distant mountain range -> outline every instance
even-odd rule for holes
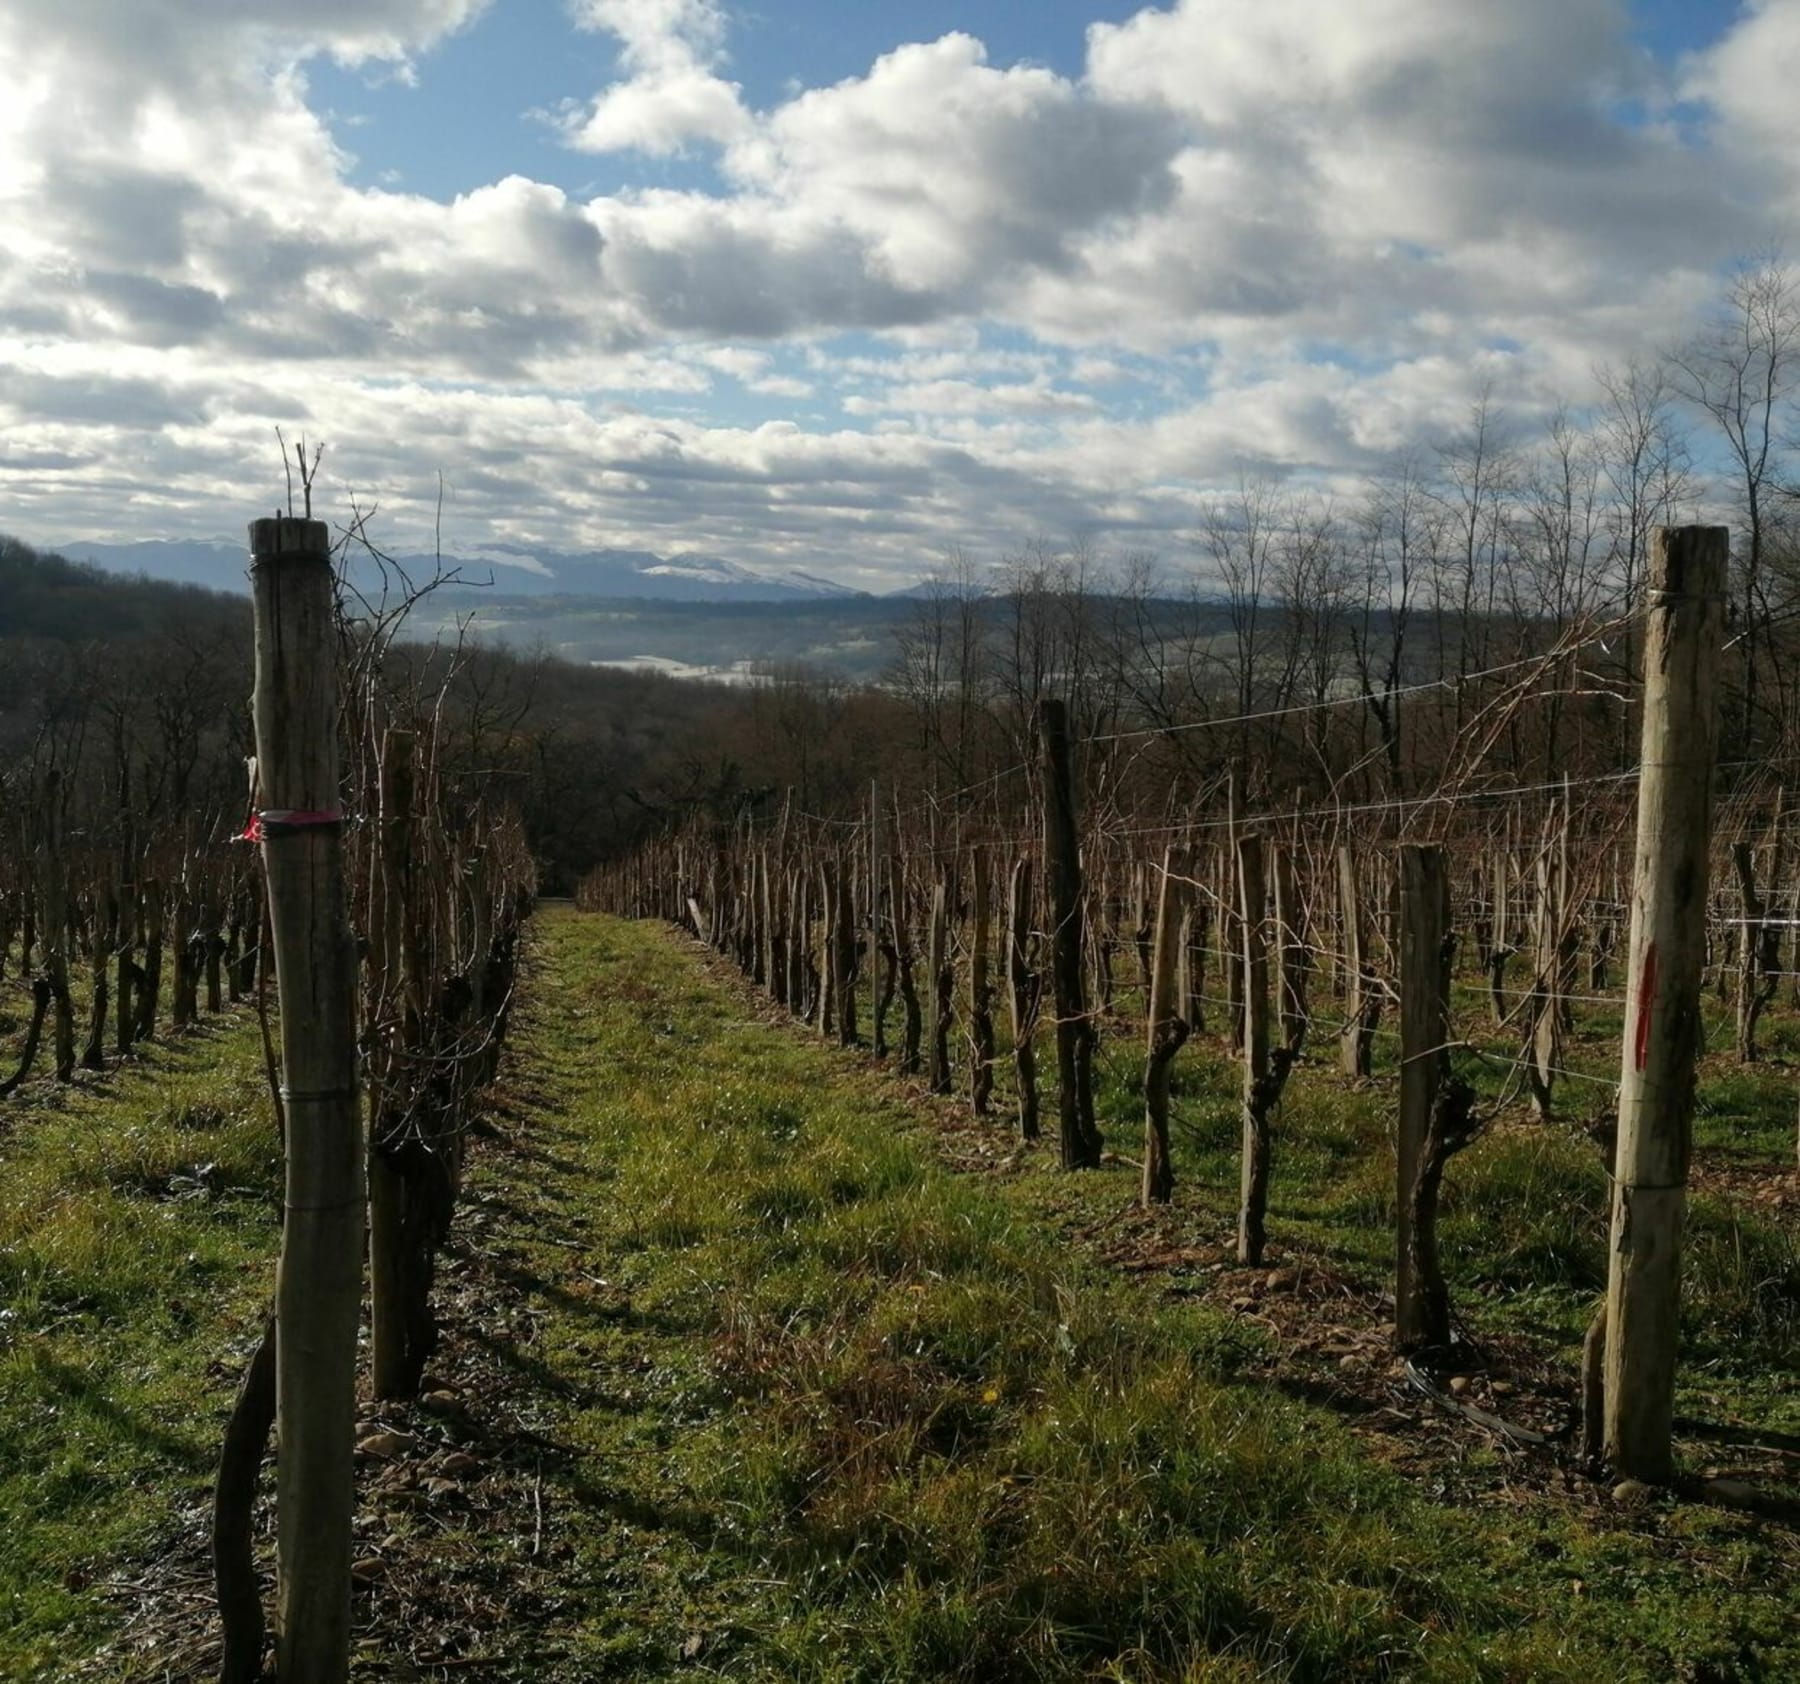
[[[458,585],[510,596],[635,598],[671,602],[794,602],[805,600],[865,598],[869,595],[804,571],[759,572],[721,558],[688,553],[665,557],[649,551],[610,548],[583,552],[563,552],[497,544],[472,555],[443,557],[443,566],[456,572]],[[80,540],[56,547],[71,560],[91,562],[106,571],[247,594],[247,553],[243,544],[224,540],[158,540],[124,544]],[[433,556],[412,554],[393,557],[413,580],[430,579],[438,563]],[[374,582],[376,569],[366,558],[352,563],[352,574],[364,585]]]

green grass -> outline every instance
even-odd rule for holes
[[[278,1167],[255,1020],[236,1015],[182,1041],[150,1048],[129,1068],[64,1091],[40,1080],[0,1106],[0,1517],[0,1677],[20,1678],[84,1648],[113,1622],[94,1582],[106,1567],[146,1551],[206,1491],[230,1383],[214,1363],[229,1356],[269,1285]]]
[[[747,1015],[741,996],[702,977],[691,950],[655,928],[552,911],[542,915],[497,1138],[475,1151],[462,1231],[509,1283],[528,1337],[492,1343],[531,1425],[554,1595],[530,1620],[500,1624],[476,1674],[492,1681],[730,1678],[829,1684],[1082,1680],[1774,1680],[1800,1676],[1793,1538],[1721,1510],[1668,1505],[1635,1511],[1514,1481],[1472,1432],[1448,1461],[1403,1456],[1285,1384],[1269,1335],[1254,1322],[1107,1269],[1080,1235],[1119,1227],[1136,1189],[1128,1163],[1069,1178],[1040,1149],[1005,1174],[962,1175],[944,1166],[935,1132],[864,1059]],[[109,1616],[78,1582],[163,1537],[202,1483],[236,1367],[208,1371],[243,1336],[268,1285],[270,1147],[251,1042],[236,1030],[107,1098],[40,1107],[0,1135],[0,1268],[20,1325],[0,1359],[0,1483],[12,1522],[0,1547],[0,1622],[0,1677],[90,1650]],[[1478,1326],[1577,1341],[1600,1270],[1603,1175],[1592,1144],[1564,1131],[1504,1129],[1455,1162],[1446,1190],[1445,1243],[1458,1301]],[[1388,1078],[1358,1089],[1311,1065],[1298,1074],[1278,1120],[1271,1242],[1378,1285],[1389,1263]],[[1775,1424],[1794,1350],[1792,1251],[1772,1222],[1698,1201],[1686,1402]],[[1235,1069],[1205,1041],[1176,1067],[1178,1217],[1199,1232],[1225,1234],[1236,1188]],[[1110,1143],[1136,1152],[1138,1056],[1114,1037],[1101,1065]],[[224,1193],[169,1200],[170,1176],[200,1161]],[[379,1596],[360,1605],[378,1640],[393,1620]],[[376,1647],[356,1676],[393,1678]]]
[[[740,1000],[694,982],[693,959],[657,932],[560,915],[545,921],[544,977],[527,1040],[552,1122],[542,1144],[600,1194],[539,1182],[525,1232],[542,1237],[533,1267],[557,1271],[556,1215],[577,1206],[608,1286],[630,1309],[595,1329],[547,1319],[534,1354],[559,1374],[591,1376],[600,1398],[571,1404],[568,1430],[632,1527],[629,1547],[590,1509],[576,1535],[572,1582],[601,1582],[559,1676],[848,1680],[1776,1678],[1800,1666],[1785,1590],[1754,1578],[1784,1557],[1751,1522],[1710,1514],[1669,1520],[1691,1532],[1673,1553],[1648,1524],[1542,1501],[1462,1510],[1369,1458],[1345,1423],[1268,1385],[1262,1332],[1237,1318],[1138,1288],[1097,1265],[1067,1232],[1118,1212],[1133,1183],[1128,1165],[1071,1180],[1037,1154],[1014,1176],[961,1177],[941,1167],[931,1136],[856,1059],[746,1018]],[[1458,1185],[1457,1269],[1515,1281],[1595,1267],[1582,1212],[1602,1177],[1587,1143],[1558,1141],[1554,1152],[1490,1142],[1490,1163]],[[1373,1272],[1385,1256],[1385,1202],[1369,1182],[1381,1097],[1302,1080],[1284,1117],[1275,1224],[1325,1240],[1360,1218],[1354,1251]],[[1184,1200],[1225,1205],[1235,1174],[1231,1068],[1202,1047],[1182,1072]],[[1136,1062],[1115,1042],[1102,1104],[1127,1139]]]

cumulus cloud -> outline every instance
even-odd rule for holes
[[[709,150],[713,187],[571,191],[511,174],[449,200],[361,186],[307,85],[320,58],[428,78],[433,46],[482,18],[483,0],[13,0],[0,11],[9,96],[0,105],[0,522],[24,509],[38,533],[229,525],[274,421],[302,417],[333,440],[337,471],[399,513],[448,473],[471,536],[730,546],[748,559],[909,571],[936,545],[1101,524],[1178,534],[1199,489],[1251,458],[1330,477],[1458,417],[1477,383],[1495,378],[1525,406],[1580,391],[1593,361],[1674,337],[1733,254],[1762,245],[1800,203],[1787,93],[1800,69],[1800,15],[1790,0],[1753,0],[1716,44],[1679,65],[1658,64],[1633,41],[1623,0],[1178,0],[1090,30],[1082,73],[994,63],[973,34],[898,45],[856,74],[755,110],[729,74],[730,31],[757,27],[716,0],[575,0],[577,23],[618,43],[618,76],[570,116],[564,138],[585,152]],[[715,387],[742,413],[779,417],[760,427],[707,422]]]
[[[565,128],[570,143],[583,150],[599,152],[633,149],[657,155],[681,152],[691,140],[723,144],[743,137],[752,127],[737,86],[715,74],[723,53],[726,20],[716,0],[577,0],[575,15],[588,28],[611,33],[619,39],[626,78],[602,91],[585,111],[577,113]]]
[[[1101,98],[1038,66],[991,67],[981,42],[961,33],[887,53],[864,76],[801,94],[769,114],[754,136],[734,149],[728,162],[735,178],[786,204],[803,204],[854,234],[874,261],[906,290],[964,296],[997,288],[1023,268],[1066,273],[1078,267],[1077,246],[1082,237],[1169,202],[1175,184],[1168,167],[1178,142],[1175,127],[1162,113],[1139,102]]]
[[[1711,111],[1723,143],[1752,159],[1763,172],[1770,194],[1788,219],[1800,208],[1800,152],[1797,148],[1793,90],[1800,79],[1800,9],[1789,0],[1748,0],[1738,20],[1717,46],[1689,61],[1683,91]]]

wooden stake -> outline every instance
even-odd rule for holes
[[[1338,877],[1345,976],[1345,1021],[1340,1032],[1340,1067],[1343,1074],[1364,1079],[1371,1074],[1374,1019],[1379,1009],[1378,1000],[1372,1000],[1373,980],[1366,957],[1366,937],[1361,907],[1354,849],[1345,844],[1338,850]]]
[[[1091,1075],[1093,1032],[1088,1019],[1082,979],[1083,934],[1082,881],[1076,806],[1065,704],[1058,698],[1040,700],[1037,715],[1044,771],[1044,852],[1051,924],[1052,978],[1057,1030],[1061,1162],[1064,1170],[1099,1166],[1102,1142],[1093,1117]]]
[[[904,861],[897,850],[888,859],[890,917],[893,928],[897,975],[903,1010],[902,1048],[900,1069],[903,1074],[916,1075],[921,1067],[922,1009],[915,978],[915,952]]]
[[[372,1055],[370,1136],[368,1158],[372,1390],[378,1399],[403,1398],[414,1394],[426,1354],[412,1350],[411,1259],[407,1226],[407,1178],[400,1162],[410,1087],[422,1073],[407,1066],[404,1055],[416,1048],[419,979],[409,961],[408,927],[419,911],[410,887],[413,864],[412,809],[414,740],[411,733],[389,730],[381,744],[377,853],[369,931],[372,1018],[387,1020]]]
[[[1672,1475],[1671,1429],[1677,1346],[1680,1254],[1691,1131],[1695,1064],[1701,1041],[1700,1001],[1717,723],[1717,688],[1728,564],[1728,532],[1718,527],[1658,528],[1647,576],[1642,747],[1627,1001],[1611,1226],[1604,1385],[1605,1453],[1618,1471],[1643,1481],[1666,1482]]]
[[[1283,846],[1273,850],[1274,914],[1279,954],[1281,1038],[1292,1059],[1298,1057],[1308,1031],[1307,979],[1309,952],[1305,940],[1304,911],[1294,877],[1292,848]]]
[[[1254,834],[1241,837],[1236,844],[1236,875],[1239,891],[1238,915],[1242,934],[1243,1020],[1243,1096],[1238,1261],[1246,1265],[1258,1265],[1263,1258],[1270,1154],[1268,1115],[1280,1088],[1271,1082],[1267,951],[1264,926],[1266,897],[1262,838]]]
[[[1174,1181],[1168,1129],[1169,1098],[1173,1062],[1190,1029],[1180,1012],[1178,965],[1184,919],[1184,889],[1173,867],[1173,850],[1166,850],[1164,856],[1157,900],[1149,977],[1147,1027],[1147,1060],[1144,1084],[1146,1123],[1141,1199],[1146,1204],[1167,1202],[1172,1195]]]
[[[973,1114],[986,1115],[992,1095],[995,1039],[992,1011],[992,989],[989,977],[989,949],[991,938],[991,906],[989,858],[986,848],[977,844],[970,852],[972,902],[969,959],[970,1001],[970,1095]]]
[[[848,1047],[857,1044],[856,955],[854,891],[854,854],[847,858],[840,852],[833,871],[834,893],[833,905],[834,929],[830,939],[834,977],[833,994],[836,1011],[836,1027],[839,1044]]]
[[[892,947],[883,943],[881,909],[887,879],[882,808],[878,782],[871,780],[869,810],[869,845],[868,950],[871,979],[871,1021],[872,1051],[878,1059],[887,1055],[886,1016],[893,988]]]
[[[1436,1244],[1436,1214],[1443,1169],[1449,1157],[1471,1139],[1471,1095],[1462,1087],[1450,1088],[1448,1051],[1451,942],[1449,883],[1444,853],[1437,847],[1406,846],[1400,850],[1400,1014],[1401,1056],[1397,1164],[1396,1339],[1404,1351],[1450,1344],[1449,1302]]]
[[[1009,885],[1008,924],[1009,991],[1014,1058],[1018,1092],[1018,1115],[1021,1138],[1028,1140],[1039,1138],[1040,1124],[1034,1037],[1041,1001],[1042,979],[1032,960],[1032,861],[1023,855],[1015,862]]]
[[[928,1066],[928,1087],[934,1094],[948,1094],[951,1090],[949,1033],[953,1018],[954,975],[950,958],[948,923],[948,887],[941,873],[934,884],[928,938],[928,966],[932,1008],[932,1030],[929,1043]]]
[[[335,622],[328,528],[323,522],[274,518],[250,526],[256,651],[254,711],[262,810],[303,816],[293,825],[265,816],[261,846],[269,895],[279,999],[286,1134],[285,1212],[277,1289],[278,1555],[277,1662],[282,1684],[343,1684],[348,1672],[356,1346],[362,1283],[364,1203],[363,1146],[357,1095],[355,962],[344,891],[338,771]]]

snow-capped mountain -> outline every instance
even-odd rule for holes
[[[776,602],[866,595],[800,569],[763,573],[723,558],[696,554],[661,555],[648,551],[609,548],[582,552],[565,552],[497,544],[465,556],[445,555],[442,566],[456,571],[456,585],[503,595],[625,597],[670,601]],[[52,546],[74,561],[89,561],[107,571],[189,583],[242,593],[248,590],[245,546],[226,540],[159,540],[134,543],[77,542]],[[393,558],[414,582],[431,578],[438,563],[434,556],[411,554]],[[374,563],[353,559],[352,572],[364,589],[378,581]]]

